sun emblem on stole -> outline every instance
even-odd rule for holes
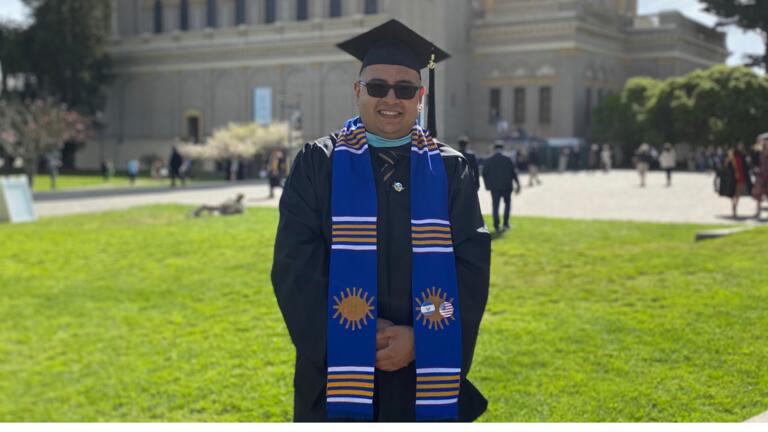
[[[453,298],[447,300],[447,293],[443,292],[439,287],[426,288],[426,292],[422,292],[422,298],[415,299],[418,304],[418,314],[415,321],[422,320],[422,324],[426,326],[430,329],[440,330],[449,325],[451,320],[455,320],[453,312]]]
[[[339,324],[346,322],[345,328],[353,330],[362,329],[362,325],[367,325],[367,318],[375,319],[371,312],[375,308],[372,304],[374,297],[368,298],[368,292],[364,293],[362,288],[351,287],[352,289],[346,287],[346,297],[343,290],[340,294],[340,299],[334,296],[335,305],[333,307],[336,311],[332,318],[334,319],[340,316],[339,320]]]

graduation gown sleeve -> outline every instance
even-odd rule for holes
[[[272,273],[272,282],[277,301],[296,351],[294,414],[296,420],[320,420],[323,404],[321,399],[325,378],[326,327],[327,315],[326,311],[330,242],[325,221],[330,219],[327,215],[328,210],[330,165],[328,149],[316,143],[306,144],[297,156],[285,185],[279,206],[280,216],[276,237]]]
[[[462,157],[445,158],[449,177],[450,211],[461,313],[462,339],[462,374],[461,395],[459,405],[459,416],[462,421],[471,421],[485,411],[487,402],[477,389],[466,379],[471,367],[480,324],[488,298],[490,270],[491,239],[482,217],[473,177],[466,159]]]

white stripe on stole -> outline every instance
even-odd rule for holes
[[[375,250],[378,248],[374,245],[367,246],[361,245],[332,245],[332,249],[337,250]]]
[[[418,220],[412,219],[410,223],[418,225],[421,224],[435,224],[450,225],[450,222],[446,220],[434,219],[426,219]]]
[[[454,398],[450,399],[446,399],[442,400],[438,399],[420,400],[416,400],[416,405],[446,405],[450,404],[457,403],[458,399],[459,398]]]
[[[367,150],[368,149],[368,145],[363,146],[363,147],[358,150],[353,149],[349,147],[346,147],[342,145],[335,147],[334,151],[347,151],[356,154],[361,154]]]
[[[327,402],[332,403],[349,403],[368,404],[372,404],[372,399],[355,398],[347,397],[332,397],[326,399]]]
[[[416,370],[417,374],[426,373],[460,373],[462,369],[458,368],[420,368]]]
[[[331,218],[333,222],[376,222],[378,218],[374,217],[365,217],[343,216],[335,216]]]
[[[412,248],[413,253],[419,253],[440,252],[454,252],[453,248],[451,247],[421,247],[417,248]]]
[[[418,153],[418,154],[429,153],[429,155],[439,155],[441,151],[437,150],[429,151],[430,150],[426,147],[422,149],[418,149],[417,147],[411,147],[411,151]]]
[[[335,367],[328,367],[328,372],[367,372],[374,373],[374,367],[347,366],[339,366]]]

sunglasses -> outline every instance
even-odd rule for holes
[[[358,81],[360,85],[365,87],[369,96],[376,98],[385,98],[389,93],[389,91],[393,89],[397,99],[404,100],[409,100],[414,98],[418,92],[420,88],[419,86],[404,84],[397,84],[391,85],[386,83]]]

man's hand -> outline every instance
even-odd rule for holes
[[[377,331],[381,330],[385,328],[393,326],[395,324],[391,321],[383,318],[377,318],[377,323],[376,321],[377,327]]]
[[[394,326],[393,322],[383,318],[377,318],[377,333],[382,330],[386,328]],[[377,337],[376,344],[376,349],[377,351],[387,347],[388,345],[388,339],[381,339]]]
[[[377,337],[376,368],[389,372],[397,370],[407,366],[415,359],[414,342],[414,335],[412,327],[408,326],[399,326],[393,325],[377,331]],[[383,348],[379,349],[380,345]]]

